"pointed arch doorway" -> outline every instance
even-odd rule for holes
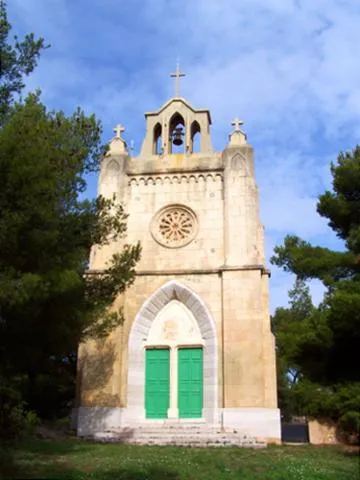
[[[137,423],[151,419],[184,418],[201,418],[211,423],[216,421],[218,404],[217,347],[215,323],[206,307],[197,294],[185,286],[172,280],[154,293],[144,304],[135,319],[129,337],[128,391],[127,406],[129,421]]]
[[[201,418],[203,405],[203,341],[199,327],[193,314],[183,303],[178,300],[172,299],[161,309],[152,322],[147,338],[144,343],[145,353],[145,418]]]

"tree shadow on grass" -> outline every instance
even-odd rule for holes
[[[181,474],[161,468],[151,467],[148,469],[139,471],[134,468],[116,468],[105,471],[92,471],[90,475],[82,471],[77,471],[71,470],[65,473],[61,478],[72,480],[82,480],[90,477],[95,480],[171,480],[181,480],[180,475]]]
[[[75,439],[70,439],[67,441],[41,440],[27,440],[17,444],[8,444],[4,446],[0,446],[0,480],[6,479],[25,478],[31,478],[32,470],[37,471],[39,463],[41,463],[40,459],[45,457],[69,455],[78,449],[82,451],[86,451],[86,446]],[[27,465],[26,469],[23,464]]]
[[[85,452],[89,449],[94,449],[97,444],[93,442],[87,442],[80,440],[75,437],[71,438],[66,439],[57,440],[47,439],[41,439],[31,440],[23,442],[15,447],[14,452],[48,455],[62,455],[71,454],[77,450]]]
[[[70,439],[68,441],[44,440],[34,440],[25,442],[12,449],[0,450],[0,463],[0,480],[27,478],[50,480],[84,480],[89,478],[96,480],[180,480],[180,473],[154,466],[144,467],[131,467],[127,468],[117,467],[97,467],[91,468],[90,466],[82,468],[70,465],[66,457],[75,453],[83,454],[91,452],[98,453],[99,443]]]
[[[48,466],[38,465],[34,465],[33,471],[19,469],[12,465],[0,472],[0,480],[12,480],[28,478],[29,479],[58,480],[86,480],[89,478],[96,480],[181,480],[180,474],[166,469],[153,467],[143,470],[138,470],[134,468],[115,468],[104,471],[102,470],[91,470],[87,471],[71,468],[65,465]]]

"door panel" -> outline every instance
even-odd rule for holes
[[[200,418],[202,414],[203,400],[203,352],[202,348],[183,348],[178,350],[178,405],[180,418]]]
[[[167,418],[167,412],[169,405],[170,384],[169,379],[170,368],[169,361],[169,349],[148,349],[146,352],[146,374],[145,397],[146,418]]]

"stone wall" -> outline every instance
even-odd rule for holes
[[[339,443],[337,436],[336,428],[336,424],[332,420],[326,419],[313,419],[308,421],[309,435],[309,442],[312,444],[335,444]]]

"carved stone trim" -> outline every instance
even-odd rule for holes
[[[258,264],[260,265],[229,266],[224,266],[219,268],[201,269],[191,269],[173,270],[169,269],[157,270],[141,270],[136,271],[136,276],[165,276],[172,275],[176,276],[191,275],[214,274],[221,274],[228,271],[246,271],[259,270],[261,273],[261,275],[266,275],[271,276],[271,272],[264,265]],[[87,270],[86,274],[100,274],[106,270],[95,269]]]
[[[194,183],[215,182],[222,183],[223,179],[223,175],[220,173],[207,173],[205,174],[197,174],[185,175],[181,174],[175,175],[168,175],[146,176],[133,176],[129,177],[129,181],[128,185],[132,187],[142,185],[158,185],[169,184]]]

